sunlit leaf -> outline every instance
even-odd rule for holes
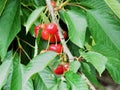
[[[120,3],[116,0],[104,0],[107,4],[118,17],[120,20]]]
[[[72,90],[89,90],[87,85],[84,80],[79,76],[81,75],[76,75],[78,74],[71,72],[73,71],[70,71],[65,73],[66,80],[70,83],[71,87]]]
[[[41,13],[45,8],[46,7],[40,7],[36,9],[30,14],[30,17],[29,15],[28,19],[26,23],[26,32],[27,34],[29,30],[35,21],[37,20]]]
[[[47,66],[49,62],[53,60],[57,54],[54,52],[47,52],[42,54],[41,54],[32,59],[32,60],[24,69],[24,73],[23,71],[24,75],[23,73],[23,80],[22,78],[23,82],[22,80],[23,87],[22,85],[23,89],[25,85],[29,78],[34,74],[41,71]]]
[[[61,16],[63,17],[65,22],[67,25],[69,32],[68,32],[70,40],[75,44],[80,47],[83,48],[84,46],[85,40],[85,36],[87,25],[87,23],[85,17],[82,13],[83,12],[78,12],[73,10],[69,10],[65,12],[61,12]]]
[[[85,52],[81,53],[81,56],[87,60],[87,62],[89,62],[96,68],[99,73],[100,76],[105,69],[105,66],[107,62],[107,58],[101,54],[96,52],[90,51],[86,53]]]
[[[0,90],[5,83],[6,83],[8,75],[9,75],[9,71],[12,66],[12,55],[10,51],[7,55],[7,56],[2,64],[1,66],[0,64]]]

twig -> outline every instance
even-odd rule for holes
[[[58,33],[62,44],[64,49],[64,54],[65,52],[68,56],[70,62],[74,60],[74,57],[71,53],[67,46],[64,38],[62,34],[62,30],[56,17],[55,16],[54,10],[51,4],[51,0],[46,0],[46,3],[47,5],[52,18],[52,22],[53,22],[57,25],[58,29]],[[82,77],[86,82],[89,86],[91,90],[96,90],[94,87],[83,73],[81,75]]]
[[[63,46],[64,52],[65,53],[67,54],[70,62],[74,60],[74,58],[67,46],[63,35],[62,32],[62,30],[59,24],[59,22],[56,17],[54,11],[54,10],[51,4],[51,0],[46,0],[46,3],[47,5],[52,18],[52,22],[53,22],[57,25],[59,37],[60,37],[60,40]]]
[[[81,76],[86,82],[90,88],[92,90],[97,90],[95,88],[90,82],[84,74],[82,72]]]

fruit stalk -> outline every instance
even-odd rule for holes
[[[51,0],[46,0],[46,3],[47,5],[52,18],[52,22],[56,24],[58,29],[58,33],[60,38],[60,40],[63,46],[63,48],[64,54],[65,52],[68,56],[70,62],[74,60],[74,57],[71,53],[67,46],[63,35],[62,34],[62,30],[59,24],[59,22],[56,17],[54,11],[53,7],[51,3]]]

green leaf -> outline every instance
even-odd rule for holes
[[[116,83],[120,84],[120,60],[116,59],[118,58],[109,57],[108,60],[107,65],[106,63],[106,67],[111,76]]]
[[[117,17],[118,15],[119,20],[120,18],[120,3],[116,0],[104,0],[107,4],[112,10],[114,12]]]
[[[52,87],[47,90],[57,90],[58,89],[58,85],[57,84]]]
[[[4,9],[7,2],[7,0],[0,0],[0,17]]]
[[[84,46],[85,40],[85,36],[87,25],[86,19],[85,18],[83,14],[82,15],[82,11],[80,12],[81,11],[78,12],[73,10],[69,10],[65,12],[60,12],[61,16],[63,17],[65,22],[67,25],[69,32],[68,32],[70,40],[75,44],[80,47],[83,48]]]
[[[35,2],[37,6],[45,6],[46,4],[46,2],[42,0],[34,0],[34,2]]]
[[[21,66],[19,58],[20,57],[16,54],[15,58],[13,60],[13,71],[11,83],[11,88],[9,89],[14,90],[22,90],[22,77]],[[27,88],[27,90],[28,90],[28,89]]]
[[[120,59],[120,54],[119,50],[116,50],[111,47],[106,46],[102,44],[100,45],[101,44],[97,45],[96,45],[92,47],[92,51],[93,50],[100,53],[105,56],[108,57],[112,57],[110,56]]]
[[[104,1],[105,0],[80,0],[80,5],[82,5],[89,8],[90,9],[103,10],[101,11],[105,12],[109,10],[110,10]]]
[[[81,65],[79,61],[72,61],[70,64],[70,70],[74,72],[75,74],[77,72]]]
[[[73,71],[69,71],[65,73],[65,77],[68,82],[70,83],[71,87],[72,90],[89,90],[87,85],[84,80],[79,76],[81,75],[78,75],[72,72]]]
[[[25,85],[29,78],[34,74],[38,72],[43,70],[47,65],[49,62],[55,58],[57,54],[54,52],[49,52],[51,51],[44,53],[39,55],[32,59],[30,63],[26,66],[23,72],[22,83],[23,85],[23,89]]]
[[[13,68],[12,66],[9,71],[9,73],[5,84],[2,88],[4,89],[2,90],[10,90],[12,78]]]
[[[70,90],[67,85],[68,84],[63,81],[61,81],[59,85],[59,89],[57,90]]]
[[[33,82],[31,78],[27,81],[27,82],[24,88],[22,89],[18,89],[21,90],[35,90],[33,86]],[[11,88],[11,90],[12,90],[12,89]]]
[[[42,12],[45,8],[46,7],[40,7],[36,9],[30,14],[30,17],[29,15],[28,19],[26,23],[26,32],[27,34],[29,30],[33,24],[38,18]]]
[[[102,11],[94,10],[89,10],[88,12],[87,10],[87,15],[89,28],[92,35],[95,41],[95,43],[99,45],[99,44],[103,44],[104,46],[112,48],[114,50],[119,50],[120,52],[120,39],[119,41],[120,37],[120,24],[108,15],[108,14],[100,12]]]
[[[89,62],[96,68],[99,73],[100,76],[105,69],[105,66],[107,62],[107,58],[101,54],[96,52],[90,51],[86,53],[85,52],[81,52],[81,56],[87,60],[87,62]]]
[[[41,75],[36,74],[35,76],[34,83],[34,89],[37,90],[48,90],[45,84],[44,83],[44,82],[40,76]]]
[[[5,56],[7,52],[7,50],[10,44],[15,37],[16,35],[20,30],[20,11],[19,13],[20,9],[20,1],[18,0],[9,0],[7,3],[5,8],[4,11],[0,17],[0,55],[2,59],[2,61]]]
[[[0,67],[0,90],[1,90],[2,86],[6,83],[9,72],[9,71],[12,66],[12,53],[10,51],[7,55],[7,56],[4,61]]]
[[[56,85],[57,81],[55,75],[54,77],[53,71],[50,70],[50,68],[46,67],[43,71],[39,72],[39,74],[43,82],[47,88],[49,88],[55,85]]]
[[[92,67],[94,66],[89,63],[83,62],[82,62],[81,66],[82,64],[81,68],[82,66],[82,71],[85,75],[94,85],[98,86],[99,84],[99,83],[96,77],[96,71],[94,67]]]

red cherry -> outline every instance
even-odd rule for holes
[[[58,53],[61,53],[63,50],[63,48],[61,44],[51,44],[48,49],[49,50],[54,51]]]
[[[56,42],[55,37],[55,35],[51,35],[50,39],[50,43],[55,43]]]
[[[36,26],[35,25],[34,32],[35,37],[38,37],[38,33],[41,27],[41,24],[40,24]]]
[[[53,7],[56,7],[56,3],[57,2],[53,1],[51,3]]]
[[[46,31],[47,29],[50,34],[54,34],[58,31],[57,26],[55,23],[51,23],[49,24],[45,27]]]
[[[63,74],[64,72],[63,64],[62,66],[60,63],[54,71],[54,74],[59,75]]]
[[[65,31],[63,31],[64,38],[66,39],[67,37],[67,32]]]
[[[50,36],[49,32],[45,29],[43,31],[42,29],[41,35],[42,39],[47,40],[48,40]]]
[[[34,29],[34,33],[35,37],[38,37],[38,34],[40,29],[44,29],[47,25],[48,24],[41,24],[37,25]]]
[[[49,30],[44,29],[43,31],[42,29],[41,35],[42,39],[47,40],[49,40],[50,37],[50,43],[55,43],[55,39],[53,34],[52,36],[48,31]]]
[[[64,72],[68,71],[69,69],[69,63],[66,63],[64,66]]]

